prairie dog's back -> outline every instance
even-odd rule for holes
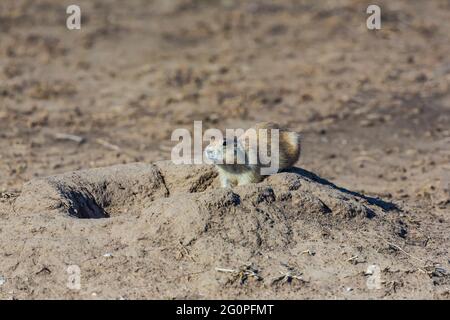
[[[271,122],[263,122],[255,124],[255,126],[247,130],[239,139],[243,145],[247,154],[254,151],[257,155],[262,146],[266,146],[266,151],[270,153],[271,147],[271,139],[272,131],[270,130],[277,129],[279,132],[279,149],[278,160],[280,169],[286,169],[294,165],[299,159],[301,151],[301,142],[299,133],[282,128],[278,124]],[[253,150],[254,146],[249,143],[250,139],[256,134],[258,150]],[[266,129],[268,134],[261,134],[260,129]],[[271,154],[272,158],[276,156]]]

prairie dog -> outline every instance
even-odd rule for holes
[[[222,187],[229,187],[251,183],[261,182],[265,176],[293,166],[299,160],[301,148],[299,134],[280,127],[279,125],[269,122],[264,122],[257,124],[243,133],[240,137],[235,137],[231,140],[226,138],[221,141],[213,141],[205,148],[205,155],[216,167],[219,173],[220,182]],[[272,145],[272,141],[275,144],[278,140],[278,145]],[[274,167],[275,171],[270,171]]]

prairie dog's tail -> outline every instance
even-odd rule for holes
[[[279,165],[280,169],[286,169],[291,167],[299,160],[301,152],[301,138],[299,133],[290,131],[280,131],[279,143],[280,145],[280,154]]]

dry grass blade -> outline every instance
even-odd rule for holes
[[[263,280],[263,279],[259,274],[259,270],[258,270],[254,267],[251,265],[245,265],[236,270],[234,269],[223,268],[217,267],[214,269],[219,272],[221,272],[232,273],[235,278],[239,279],[240,284],[244,284],[249,277],[251,277],[259,281]]]

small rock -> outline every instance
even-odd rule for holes
[[[2,276],[0,276],[0,286],[1,286],[6,283],[6,279]]]
[[[424,82],[428,80],[428,78],[426,74],[422,73],[418,74],[415,78],[415,81],[420,82]]]
[[[364,119],[360,121],[360,126],[365,127],[369,127],[374,125],[374,122],[370,120],[366,119]]]

